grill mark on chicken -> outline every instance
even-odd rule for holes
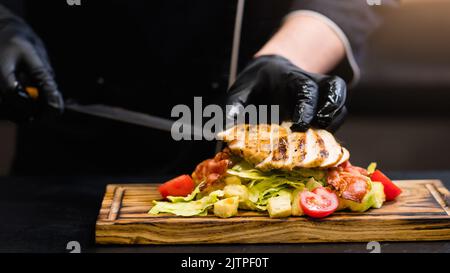
[[[298,133],[297,132],[290,134],[288,137],[288,158],[285,162],[285,169],[290,170],[294,169],[295,168],[297,163],[300,162],[304,161],[305,157],[305,134],[303,133]]]
[[[325,160],[328,156],[329,154],[325,147],[324,141],[323,140],[319,134],[315,132],[315,134],[317,138],[317,142],[320,148],[320,152],[319,152],[321,159],[318,159],[322,161]]]
[[[306,155],[310,161],[304,163],[302,162],[301,162],[297,165],[300,167],[312,168],[313,167],[320,167],[321,163],[325,160],[328,155],[328,152],[326,151],[324,143],[321,137],[313,130],[310,129],[306,132],[310,134],[308,136],[310,139],[306,141],[313,141],[312,145],[314,146],[314,149],[310,148],[311,149],[306,151]]]
[[[267,125],[259,125],[259,130],[257,136],[254,138],[257,139],[258,144],[256,153],[258,156],[258,160],[254,163],[257,164],[261,162],[265,159],[270,156],[271,152],[271,127]]]
[[[272,124],[270,134],[270,141],[271,151],[268,157],[255,166],[262,170],[266,170],[283,168],[285,160],[287,157],[287,150],[289,131],[288,129],[278,126],[273,126]]]
[[[300,160],[298,161],[303,161],[305,157],[305,137],[306,136],[302,135],[299,137],[298,146],[298,154],[300,155],[299,158]]]
[[[245,133],[245,145],[246,146],[242,147],[242,151],[243,157],[251,159],[249,160],[252,164],[254,161],[253,157],[256,157],[256,155],[253,151],[257,149],[257,140],[255,137],[258,133],[258,129],[257,127],[253,125],[249,125],[244,133]]]
[[[263,158],[265,158],[270,154],[271,150],[270,141],[271,141],[270,137],[271,135],[270,133],[271,129],[269,125],[259,125],[259,130],[257,136],[257,140],[258,145],[257,148],[257,152],[267,155]]]
[[[256,140],[252,137],[253,138],[249,137],[255,135],[256,132],[257,134],[257,127],[253,125],[249,125],[246,129],[244,137],[245,137],[245,148],[253,148],[256,146],[254,145]]]
[[[275,151],[274,149],[274,154],[272,158],[272,160],[276,161],[285,160],[287,159],[287,145],[288,145],[287,141],[287,137],[283,137],[279,139],[279,142]]]
[[[326,157],[321,164],[321,167],[327,167],[332,166],[339,162],[343,154],[342,146],[338,143],[332,135],[332,134],[328,132],[325,130],[320,129],[315,131],[321,138],[322,139],[325,146],[325,149],[328,153]]]

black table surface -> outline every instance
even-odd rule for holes
[[[304,244],[262,244],[240,245],[177,245],[155,246],[103,246],[95,245],[95,223],[106,185],[112,183],[154,183],[163,181],[168,177],[17,177],[5,177],[0,179],[1,190],[0,197],[0,214],[3,218],[0,222],[0,252],[68,252],[67,247],[68,242],[73,241],[79,242],[82,252],[133,252],[144,253],[148,252],[181,253],[197,252],[202,253],[259,253],[280,252],[284,253],[321,252],[368,252],[366,243]],[[381,252],[450,252],[450,241],[438,242],[391,242],[381,243]],[[446,186],[450,189],[450,171],[432,171],[428,172],[387,172],[392,179],[441,179]]]

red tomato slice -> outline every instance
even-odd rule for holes
[[[192,179],[189,175],[182,175],[166,182],[158,188],[159,191],[162,197],[165,198],[168,196],[186,196],[190,194],[194,189],[195,188],[195,184]]]
[[[386,198],[387,201],[393,200],[402,193],[402,190],[395,185],[391,180],[380,171],[379,170],[375,170],[371,177],[370,177],[372,181],[380,182],[382,183],[384,187],[384,191]]]
[[[330,190],[323,187],[315,188],[312,192],[308,191],[305,191],[301,193],[300,201],[300,205],[304,213],[309,216],[313,218],[322,218],[327,216],[333,213],[337,208],[339,203],[338,198],[336,194]]]

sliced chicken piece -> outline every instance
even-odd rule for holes
[[[332,166],[338,162],[341,158],[343,154],[342,149],[340,145],[335,139],[332,134],[325,130],[320,129],[315,131],[319,137],[320,136],[325,146],[325,151],[326,149],[328,157],[324,159],[320,165],[320,167],[325,168]]]
[[[289,170],[291,170],[297,166],[299,162],[303,162],[305,160],[306,154],[306,133],[300,132],[295,132],[290,134],[288,139],[289,141],[289,156],[288,160],[286,160],[285,164],[284,169]]]
[[[300,141],[299,139],[301,134],[302,134],[304,139],[304,134],[302,133],[296,133],[291,131],[292,122],[283,122],[280,126],[285,129],[288,134],[287,141],[288,142],[287,149],[287,158],[284,160],[283,164],[284,165],[280,167],[285,170],[292,170],[295,166],[295,161],[299,159],[297,158],[303,158],[298,154],[304,151],[304,145],[298,146]]]
[[[290,132],[287,128],[275,125],[276,126],[272,125],[270,135],[271,151],[270,155],[266,158],[260,163],[256,165],[256,168],[263,170],[278,169],[284,169],[285,163],[289,158],[289,138]]]
[[[257,164],[267,158],[271,152],[271,130],[272,126],[268,125],[238,125],[218,134],[218,138],[223,140],[229,143],[228,146],[233,154],[243,157],[250,163]]]
[[[250,163],[257,164],[264,160],[264,159],[268,157],[271,152],[270,140],[271,136],[270,130],[271,130],[270,126],[266,125],[262,125],[258,126],[254,125],[251,125],[246,136],[246,146],[243,151],[244,158],[247,158]]]
[[[258,145],[257,147],[258,151],[261,155],[259,159],[259,162],[263,161],[266,158],[270,155],[271,151],[271,142],[272,128],[271,126],[266,124],[261,124],[263,125],[259,125],[259,129],[257,137]]]
[[[249,125],[244,124],[240,124],[240,125],[235,126],[225,131],[218,133],[217,136],[219,140],[222,140],[228,143],[228,146],[233,154],[243,157],[243,151],[242,151],[245,147],[245,137],[248,133],[248,129]]]
[[[309,129],[306,133],[292,132],[289,139],[290,158],[286,162],[285,169],[292,170],[293,167],[309,167],[307,168],[319,167],[322,161],[323,161],[328,157],[326,144],[324,139],[321,137],[324,133],[318,134],[317,130]],[[280,126],[290,129],[292,122],[283,122]]]
[[[341,158],[333,167],[336,167],[349,160],[350,156],[350,155],[349,151],[345,148],[342,147],[342,152],[343,154]]]
[[[303,161],[296,162],[295,167],[302,168],[312,168],[317,167],[329,156],[325,148],[325,145],[321,137],[312,129],[308,129],[305,133],[305,151],[306,153]]]
[[[256,161],[258,157],[258,148],[257,150],[258,140],[257,138],[258,134],[258,127],[254,125],[249,125],[246,130],[244,135],[245,143],[244,147],[240,148],[240,151],[243,157],[247,159],[250,163],[255,163],[255,159]]]

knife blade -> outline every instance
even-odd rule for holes
[[[211,132],[203,132],[202,128],[181,122],[133,111],[119,107],[112,106],[101,104],[95,104],[87,105],[79,104],[73,101],[67,101],[65,107],[67,109],[76,112],[89,115],[108,119],[121,122],[145,127],[163,131],[172,133],[173,136],[177,136],[179,138],[187,135],[201,139],[206,138],[215,138],[215,135]],[[183,128],[182,133],[176,130],[172,130],[172,128],[180,128]]]

